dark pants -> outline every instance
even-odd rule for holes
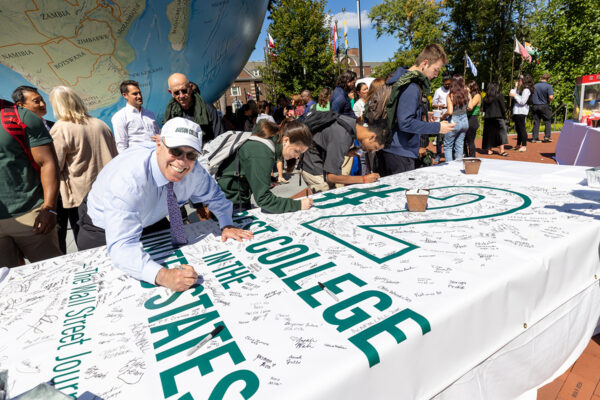
[[[406,157],[383,151],[377,151],[380,176],[387,176],[392,175],[398,173],[410,171],[415,169],[415,159],[413,158]]]
[[[468,117],[468,129],[465,136],[465,155],[468,157],[476,157],[476,151],[475,140],[477,131],[479,127],[479,117],[476,115],[472,115]]]
[[[79,250],[85,250],[106,245],[106,241],[105,230],[94,225],[87,212],[87,196],[79,207],[79,234],[77,240],[77,245]],[[170,228],[169,221],[165,218],[164,218],[154,224],[146,227],[142,231],[142,236]]]
[[[64,208],[62,204],[62,200],[59,195],[58,201],[57,214],[57,226],[59,246],[62,252],[66,255],[66,240],[67,230],[68,224],[70,224],[76,244],[79,230],[78,222],[79,218],[78,207],[70,208]]]
[[[551,136],[551,122],[552,114],[550,106],[547,104],[543,105],[532,105],[533,117],[533,121],[532,140],[539,140],[539,135],[540,119],[542,120],[545,126],[545,139],[549,139]]]
[[[527,144],[526,120],[526,115],[517,114],[513,114],[513,119],[515,123],[515,128],[517,135],[517,146],[526,146]]]

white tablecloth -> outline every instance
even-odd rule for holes
[[[485,159],[478,175],[464,175],[459,162],[389,177],[373,184],[357,185],[317,195],[314,210],[275,216],[255,211],[236,221],[257,233],[252,242],[222,242],[211,234],[219,231],[212,222],[186,225],[188,237],[197,243],[173,251],[167,234],[146,238],[145,245],[152,256],[170,267],[183,263],[192,264],[207,280],[202,287],[176,295],[163,288],[147,287],[113,269],[103,247],[14,269],[0,285],[0,369],[8,368],[11,394],[17,394],[53,377],[66,394],[80,394],[87,389],[104,398],[232,399],[360,399],[515,398],[535,388],[576,358],[591,335],[600,315],[600,191],[585,187],[584,168]],[[403,188],[431,188],[427,212],[407,213]],[[220,324],[227,328],[189,357],[187,351]],[[336,299],[319,289],[319,281],[335,292]]]

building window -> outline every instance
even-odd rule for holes
[[[254,77],[260,77],[260,70],[256,69],[252,71],[254,72],[253,73]]]
[[[241,96],[241,91],[240,87],[232,87],[231,86],[230,91],[231,96]]]

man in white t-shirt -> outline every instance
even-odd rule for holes
[[[432,106],[434,113],[435,121],[439,121],[439,117],[446,112],[447,108],[447,95],[450,93],[451,77],[446,75],[443,78],[443,85],[435,91],[432,101]],[[434,160],[435,162],[439,162],[442,155],[442,146],[443,138],[442,134],[438,134],[435,142],[436,148],[436,156]]]
[[[153,141],[155,136],[159,134],[160,131],[153,112],[142,107],[143,99],[138,82],[131,80],[126,80],[120,84],[120,90],[127,103],[126,105],[113,116],[111,120],[117,148],[120,153],[127,149],[133,144]]]

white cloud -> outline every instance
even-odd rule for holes
[[[332,26],[337,19],[338,24],[338,28],[339,32],[343,32],[343,26],[344,20],[346,20],[348,29],[358,29],[358,16],[357,12],[350,12],[342,12],[329,16]],[[361,10],[361,20],[362,28],[369,28],[371,24],[371,20],[369,19],[367,10]]]

